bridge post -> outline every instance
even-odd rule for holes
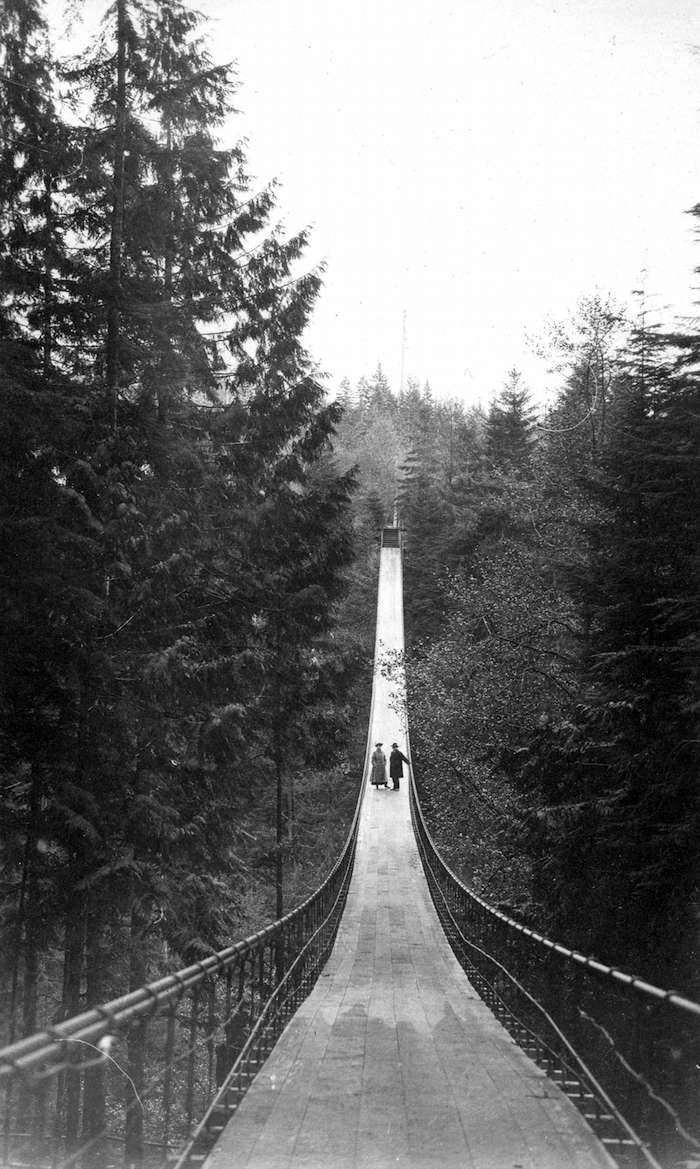
[[[104,1135],[106,1124],[105,1069],[103,1062],[86,1069],[83,1096],[83,1113],[82,1136],[90,1145],[90,1169],[101,1169],[105,1159],[105,1148]]]
[[[198,984],[191,993],[191,1005],[188,1029],[189,1034],[188,1049],[186,1096],[185,1108],[186,1114],[186,1125],[188,1136],[192,1128],[194,1112],[194,1085],[196,1061],[196,1052],[200,991],[200,985]]]
[[[125,1169],[140,1169],[143,1163],[144,1119],[141,1101],[143,1090],[146,1035],[147,1024],[145,1019],[135,1024],[128,1034],[127,1041],[128,1063],[130,1080],[125,1083],[126,1108],[125,1127]]]
[[[206,1042],[207,1050],[207,1085],[208,1097],[211,1096],[215,1082],[215,1045],[216,1023],[216,980],[212,977],[208,979],[207,1030]]]
[[[175,1045],[176,1005],[172,1005],[168,1010],[166,1020],[166,1034],[164,1054],[163,1084],[162,1095],[163,1121],[163,1143],[167,1152],[170,1136],[170,1131],[172,1100],[172,1067]]]
[[[276,983],[280,983],[285,973],[286,965],[286,931],[277,941],[275,945],[275,956],[274,960],[275,972],[275,979]]]

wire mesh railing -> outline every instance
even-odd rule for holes
[[[310,992],[330,952],[343,911],[354,862],[363,785],[342,855],[324,883],[300,907],[249,938],[135,991],[0,1050],[0,1099],[3,1103],[1,1164],[46,1169],[156,1169],[163,1165],[193,1166],[201,1163],[297,1007]]]
[[[432,898],[452,948],[475,988],[517,1042],[578,1106],[617,1164],[633,1169],[668,1169],[700,1163],[699,1095],[700,1081],[700,1004],[650,984],[565,947],[506,917],[466,887],[441,859],[424,820],[411,771],[410,793],[412,821]]]

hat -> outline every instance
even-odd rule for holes
[[[398,744],[396,742],[392,743],[392,749],[396,749],[398,748]]]
[[[377,747],[381,747],[383,744],[380,742],[378,742],[374,745]]]

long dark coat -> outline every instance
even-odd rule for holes
[[[409,761],[398,748],[391,751],[389,765],[390,778],[394,779],[403,777],[403,761],[408,765]]]

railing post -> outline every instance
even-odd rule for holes
[[[76,1061],[79,1057],[76,1052],[71,1052],[66,1066],[64,1095],[65,1105],[65,1145],[67,1154],[73,1154],[77,1148],[80,1119],[80,1109],[82,1089],[82,1076],[79,1066],[76,1066]]]
[[[125,1083],[126,1104],[124,1162],[126,1169],[141,1169],[143,1162],[144,1118],[141,1098],[143,1091],[147,1022],[142,1018],[128,1032],[127,1047],[129,1074],[130,1080]]]
[[[258,959],[258,991],[260,1003],[260,1009],[262,1009],[266,998],[265,975],[265,946],[261,945],[259,950]]]
[[[230,1067],[229,1059],[232,998],[232,969],[228,967],[225,974],[225,984],[223,1018],[223,1037],[221,1043],[216,1046],[216,1083],[217,1089],[223,1083]]]
[[[65,1068],[58,1073],[56,1080],[56,1099],[54,1117],[54,1132],[52,1146],[51,1169],[55,1169],[59,1159],[59,1148],[63,1148],[63,1139],[64,1135],[63,1124],[63,1100],[65,1092],[65,1079],[66,1077]]]
[[[249,1020],[246,1018],[245,997],[246,982],[245,977],[245,969],[246,961],[245,957],[240,960],[239,969],[238,985],[237,1008],[240,1008],[239,1021],[236,1029],[231,1024],[230,1040],[231,1044],[230,1067],[234,1063],[237,1056],[244,1044]],[[236,1040],[236,1030],[238,1034],[238,1044]]]
[[[38,1084],[36,1090],[36,1125],[38,1156],[39,1164],[45,1164],[50,1151],[50,1138],[47,1128],[47,1113],[49,1094],[49,1082],[47,1078]]]
[[[194,1087],[196,1063],[196,1047],[197,1041],[200,988],[198,983],[191,993],[191,1004],[188,1031],[188,1052],[185,1108],[187,1137],[191,1134],[194,1112]]]
[[[249,1022],[251,1029],[254,1023],[256,1008],[255,1002],[256,994],[255,961],[255,952],[251,951],[246,957],[245,961],[249,966],[249,974],[248,978],[250,999]]]
[[[3,1166],[9,1165],[10,1155],[11,1123],[12,1119],[13,1098],[14,1080],[10,1078],[5,1087],[5,1112],[3,1130]]]
[[[280,931],[275,947],[275,974],[276,984],[280,983],[284,975],[286,967],[286,955],[287,935],[288,927],[284,926],[284,931]]]
[[[229,966],[226,971],[225,1011],[224,1020],[225,1018],[225,1028],[228,1024],[231,1016],[232,998],[232,986],[233,972],[231,967]]]
[[[105,1159],[105,1143],[104,1139],[106,1116],[105,1081],[105,1067],[103,1061],[95,1066],[88,1068],[85,1073],[82,1135],[90,1144],[90,1156],[89,1161],[90,1169],[100,1169]]]
[[[207,1100],[210,1099],[213,1091],[215,1066],[214,1062],[215,1058],[216,1002],[216,990],[214,978],[210,978],[208,982],[207,1035],[206,1041],[208,1058],[207,1067]]]
[[[162,1095],[163,1119],[163,1140],[165,1155],[167,1156],[170,1139],[170,1131],[172,1104],[172,1068],[175,1044],[176,1010],[178,1004],[174,1003],[167,1012]]]

